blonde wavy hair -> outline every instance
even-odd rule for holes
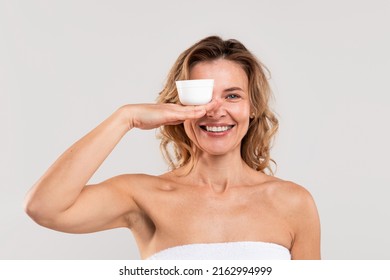
[[[221,58],[235,62],[240,65],[247,75],[249,83],[249,92],[252,116],[247,133],[243,138],[241,144],[241,156],[245,163],[253,169],[265,173],[266,169],[272,174],[271,162],[276,165],[275,161],[271,159],[270,154],[271,144],[278,127],[278,121],[276,117],[269,107],[269,101],[272,95],[266,74],[270,74],[268,70],[240,41],[234,39],[224,40],[217,36],[210,36],[199,41],[186,50],[179,56],[168,75],[165,86],[158,96],[157,103],[171,103],[180,104],[176,87],[175,81],[189,79],[191,69],[196,64],[200,62],[216,60]],[[170,170],[189,165],[192,170],[196,157],[196,151],[195,146],[186,134],[183,123],[179,125],[167,125],[160,127],[160,133],[157,137],[161,140],[160,147],[165,159],[168,162]]]

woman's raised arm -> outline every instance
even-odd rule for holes
[[[207,109],[203,106],[184,106],[173,104],[135,104],[121,107],[99,125],[65,151],[43,175],[27,194],[25,201],[25,209],[29,216],[39,224],[56,230],[76,233],[97,231],[117,227],[129,226],[126,214],[136,211],[137,207],[132,199],[129,184],[132,185],[132,178],[128,175],[118,176],[96,185],[86,186],[91,177],[126,133],[133,128],[150,129],[169,124],[178,124],[187,119],[203,117]]]

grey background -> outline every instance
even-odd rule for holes
[[[275,95],[274,107],[280,117],[280,130],[272,153],[278,164],[277,176],[303,185],[314,195],[320,213],[322,226],[322,254],[324,259],[390,259],[389,159],[390,155],[389,111],[390,25],[390,2],[385,0],[356,1],[220,0],[181,1],[177,0],[155,1],[15,1],[0,0],[0,183],[0,259],[131,259],[139,257],[133,238],[128,230],[120,229],[85,235],[64,234],[37,226],[23,213],[22,204],[25,193],[62,152],[120,106],[127,103],[154,102],[169,70],[179,53],[203,37],[216,34],[226,38],[238,38],[269,67],[272,74],[271,84]],[[159,174],[168,170],[161,156],[154,131],[133,130],[122,141],[90,181],[97,182],[121,173],[139,173]]]

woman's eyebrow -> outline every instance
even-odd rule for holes
[[[230,87],[232,88],[228,88],[224,90],[225,92],[238,91],[243,91],[244,93],[244,90],[242,88],[238,87]]]

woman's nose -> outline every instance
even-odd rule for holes
[[[206,108],[206,113],[207,117],[212,118],[217,118],[222,117],[226,115],[226,111],[223,105],[223,103],[221,99],[219,98],[213,98]]]

